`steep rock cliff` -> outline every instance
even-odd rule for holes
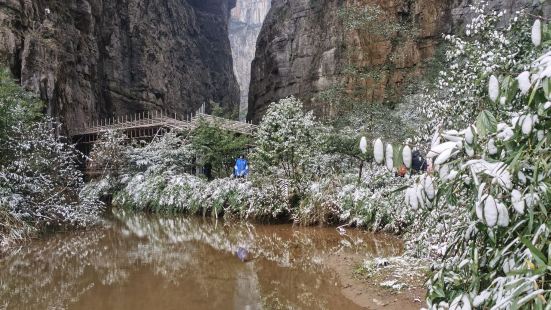
[[[332,116],[345,108],[335,105],[331,100],[319,100],[324,97],[330,97],[340,91],[366,102],[379,102],[392,101],[397,98],[405,85],[421,76],[427,63],[435,54],[442,35],[460,28],[471,16],[468,7],[473,1],[465,0],[274,0],[258,39],[256,56],[253,62],[249,98],[249,108],[248,119],[259,122],[269,103],[294,94],[303,100],[307,109],[313,109],[317,115]],[[514,10],[525,8],[533,10],[541,5],[539,0],[490,0],[490,8]],[[371,16],[359,15],[354,17],[354,6],[374,8],[374,20],[370,20]],[[355,27],[358,21],[366,22],[362,27]],[[549,14],[549,5],[543,10]]]
[[[230,28],[230,41],[232,49],[234,70],[240,87],[241,96],[240,103],[240,118],[245,118],[248,106],[248,98],[251,69],[251,63],[255,57],[256,45],[257,39],[266,16],[271,6],[271,0],[237,0],[236,7],[231,11]]]
[[[49,113],[62,118],[70,130],[84,125],[88,121],[104,117],[154,109],[163,109],[181,113],[191,112],[205,102],[214,101],[229,109],[237,107],[239,99],[238,87],[233,71],[230,45],[228,38],[228,23],[230,10],[235,6],[235,0],[122,0],[115,1],[95,0],[0,0],[0,60],[8,64],[23,86],[40,94],[41,98],[48,102]]]

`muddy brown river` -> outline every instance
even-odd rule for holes
[[[166,217],[114,211],[114,216],[99,230],[53,234],[32,242],[0,259],[0,309],[246,309],[358,309],[359,307],[341,293],[341,284],[333,268],[327,264],[326,257],[336,253],[356,255],[392,256],[402,252],[401,242],[391,237],[352,230],[341,236],[334,228],[304,228],[287,225],[257,225],[239,222],[223,222],[190,217]],[[247,257],[244,263],[236,253]]]

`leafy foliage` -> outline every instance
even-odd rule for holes
[[[21,239],[33,230],[47,227],[66,226],[84,227],[95,223],[101,210],[101,206],[98,202],[80,197],[79,192],[84,183],[77,165],[78,154],[73,145],[67,143],[64,137],[60,136],[60,125],[47,118],[39,117],[38,110],[40,106],[36,98],[18,87],[3,70],[0,79],[0,110],[6,113],[2,115],[2,135],[0,139],[1,166],[0,175],[0,212],[4,218],[0,244],[9,243],[15,239]]]
[[[0,96],[1,100],[0,105],[0,141],[5,141],[14,131],[13,125],[18,124],[28,126],[40,118],[40,112],[43,106],[39,99],[33,94],[22,90],[20,86],[15,83],[7,69],[0,68]],[[9,159],[9,154],[10,150],[3,146],[0,150],[0,164],[6,163]]]
[[[202,122],[190,135],[191,146],[195,154],[199,154],[199,164],[203,166],[211,166],[215,177],[224,177],[231,174],[234,164],[236,158],[244,154],[250,141],[248,137],[224,130],[217,126],[213,126],[206,122]]]
[[[115,165],[121,168],[118,174],[109,174],[87,185],[85,192],[92,197],[113,195],[113,205],[146,211],[163,212],[185,212],[205,215],[261,219],[289,218],[301,224],[345,223],[349,225],[369,227],[375,230],[402,231],[412,218],[400,206],[401,195],[395,189],[410,184],[408,179],[389,177],[388,172],[372,165],[365,167],[366,173],[358,183],[357,172],[358,162],[364,162],[370,156],[362,153],[358,147],[360,135],[351,131],[340,131],[316,122],[311,112],[305,113],[301,102],[294,98],[288,98],[273,104],[262,122],[254,140],[257,146],[251,157],[252,175],[250,179],[244,180],[225,178],[226,165],[233,165],[233,159],[239,155],[249,141],[204,123],[193,131],[184,135],[180,133],[170,133],[144,146],[137,145],[123,146],[126,142],[123,137],[115,133],[107,133],[90,156],[100,162],[115,156],[125,162]],[[223,176],[209,181],[194,174],[197,155],[203,158],[199,165],[209,162],[222,170],[215,176]],[[113,161],[108,161],[108,165],[114,166]]]
[[[511,72],[523,72],[526,68],[526,64],[536,56],[536,50],[532,49],[530,37],[525,35],[530,29],[529,17],[522,13],[511,20],[509,25],[504,27],[499,26],[504,13],[494,11],[488,12],[487,4],[470,7],[477,16],[466,27],[465,36],[450,35],[444,36],[448,46],[444,59],[449,69],[441,71],[437,80],[437,84],[439,91],[421,101],[418,108],[422,114],[428,116],[427,133],[430,133],[436,124],[441,123],[447,126],[462,127],[473,122],[482,110],[487,110],[495,114],[501,111],[500,102],[506,100],[510,102],[515,106],[522,106],[522,102],[518,101],[514,96],[518,87],[514,85],[501,94],[495,102],[487,100],[488,80],[492,74],[499,76]]]
[[[272,103],[262,120],[256,136],[256,142],[257,146],[254,155],[255,167],[264,173],[269,174],[276,175],[282,172],[284,177],[293,180],[298,183],[301,176],[308,172],[307,168],[314,156],[315,149],[315,145],[319,137],[318,125],[315,120],[312,112],[303,113],[303,103],[293,97],[281,100],[277,103]]]
[[[470,121],[464,130],[436,130],[429,156],[436,158],[435,176],[424,175],[405,193],[411,208],[418,209],[420,221],[414,223],[408,247],[415,254],[441,257],[429,282],[428,306],[432,309],[448,308],[459,309],[471,308],[514,309],[521,308],[544,309],[551,299],[550,260],[551,247],[549,242],[551,233],[549,210],[551,203],[551,186],[549,138],[550,119],[551,47],[551,27],[547,26],[536,30],[543,34],[543,45],[536,47],[514,46],[520,50],[498,51],[515,54],[487,60],[488,50],[479,51],[468,61],[484,63],[487,71],[475,66],[458,78],[457,87],[463,88],[465,81],[479,81],[485,85],[468,87],[469,98],[460,97],[467,105],[457,105],[464,115],[478,112],[478,117],[465,117],[462,121]],[[484,25],[485,15],[480,15],[469,29],[489,40],[505,37]],[[508,42],[529,42],[529,26],[519,27],[525,32],[512,32]],[[512,59],[521,55],[528,57],[528,65],[515,63]],[[456,90],[450,100],[467,92]],[[519,75],[515,68],[524,68],[528,70]],[[511,60],[504,65],[503,59]]]

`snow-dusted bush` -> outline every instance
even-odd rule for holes
[[[249,181],[238,179],[223,178],[209,182],[199,177],[184,173],[174,173],[170,171],[162,172],[149,170],[142,173],[137,173],[127,180],[125,186],[115,194],[113,201],[115,205],[143,211],[168,212],[181,212],[213,216],[213,217],[226,216],[250,219],[276,218],[288,211],[286,207],[288,203],[282,194],[282,188],[271,185],[256,187]]]
[[[338,224],[342,223],[352,226],[368,228],[374,230],[381,230],[396,233],[400,233],[413,222],[412,212],[405,206],[400,188],[412,184],[412,179],[395,177],[385,168],[373,164],[364,167],[364,175],[359,183],[355,174],[339,174],[312,182],[299,207],[292,216],[299,222],[305,224],[328,223]]]
[[[551,302],[550,259],[551,248],[549,243],[551,232],[549,210],[551,203],[551,177],[549,164],[551,157],[551,39],[550,26],[540,29],[542,37],[539,47],[518,47],[523,55],[536,55],[527,65],[517,64],[507,67],[500,66],[502,58],[485,60],[486,69],[481,72],[469,67],[463,81],[484,81],[486,93],[475,92],[465,99],[470,106],[460,108],[475,114],[480,102],[492,107],[492,111],[483,109],[475,119],[465,118],[464,130],[440,130],[436,133],[429,155],[438,163],[433,176],[427,175],[420,177],[417,183],[406,191],[406,198],[412,209],[419,209],[419,220],[413,228],[408,246],[412,253],[442,257],[443,261],[435,265],[435,271],[429,282],[428,304],[431,309],[468,309],[473,308],[510,309],[525,308],[542,309]],[[493,34],[494,30],[474,27],[470,31],[483,31]],[[529,30],[521,35],[530,40]],[[525,68],[526,72],[512,70],[516,68]],[[487,51],[480,51],[481,55],[487,55]],[[494,99],[499,103],[493,106]]]
[[[293,181],[294,190],[300,186],[301,179],[307,177],[308,167],[313,159],[319,142],[319,133],[318,126],[311,111],[306,113],[303,110],[303,105],[301,101],[293,97],[280,100],[278,103],[272,103],[263,118],[255,137],[256,148],[253,156],[254,168],[260,173],[288,179]]]
[[[135,145],[127,150],[128,164],[128,169],[134,172],[138,171],[142,172],[151,168],[157,171],[163,171],[167,170],[178,171],[188,171],[195,168],[194,163],[196,154],[191,147],[177,132],[170,132],[156,139],[144,146]]]
[[[127,138],[124,133],[116,131],[108,131],[100,136],[93,146],[92,150],[86,164],[86,168],[91,172],[95,173],[95,177],[86,184],[81,191],[81,196],[90,199],[102,199],[111,195],[120,185],[120,174],[126,172],[130,166],[129,158],[130,148],[126,143]]]
[[[30,126],[15,124],[13,134],[1,144],[10,151],[11,161],[3,164],[0,174],[1,204],[9,209],[10,213],[16,217],[36,227],[59,225],[86,226],[94,223],[97,219],[101,208],[96,202],[80,197],[79,192],[83,185],[82,175],[77,165],[77,152],[72,145],[68,144],[55,133],[59,130],[53,122],[38,122]]]
[[[479,112],[485,109],[495,113],[502,111],[501,104],[505,100],[514,106],[523,105],[516,97],[508,97],[497,90],[495,82],[502,72],[521,72],[526,70],[526,65],[538,53],[532,47],[530,36],[522,35],[530,32],[531,25],[528,21],[528,16],[522,12],[518,12],[508,25],[502,26],[504,12],[489,11],[487,6],[483,0],[481,4],[470,7],[477,16],[467,25],[464,36],[454,35],[446,35],[445,40],[448,46],[445,55],[445,62],[449,69],[441,71],[437,81],[438,93],[426,96],[418,104],[419,112],[428,117],[427,135],[439,123],[443,123],[447,126],[462,127],[473,122]],[[485,100],[495,94],[495,100]],[[490,79],[493,74],[495,79]],[[489,84],[489,80],[494,82]]]
[[[77,165],[78,153],[73,145],[67,143],[65,138],[60,136],[61,126],[50,119],[40,116],[36,99],[16,85],[4,72],[0,76],[0,110],[6,113],[2,118],[2,135],[0,139],[0,212],[5,220],[2,224],[3,244],[8,239],[20,239],[32,230],[48,227],[67,226],[85,227],[97,222],[102,206],[98,202],[78,196],[84,181]],[[10,231],[10,223],[14,223],[14,229]]]
[[[125,142],[127,138],[125,134],[119,131],[110,130],[102,134],[101,134],[99,138],[94,144],[87,163],[87,169],[98,171],[101,177],[113,178],[125,169],[128,162],[127,154],[129,149]]]

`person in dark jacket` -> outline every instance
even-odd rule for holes
[[[427,169],[428,165],[426,159],[420,154],[419,150],[415,150],[412,155],[412,172],[423,172],[427,171]]]

